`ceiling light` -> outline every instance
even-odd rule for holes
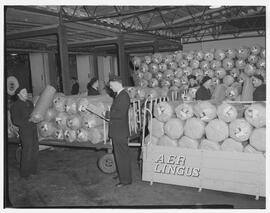
[[[13,56],[17,56],[19,54],[15,53],[12,53],[9,55]]]

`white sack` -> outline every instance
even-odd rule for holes
[[[147,144],[157,145],[157,144],[159,140],[158,138],[152,135],[151,138],[151,142],[150,139],[150,134],[146,136],[145,139],[144,143]]]
[[[221,145],[221,150],[233,152],[243,152],[243,148],[244,148],[241,142],[235,141],[235,140],[231,138],[226,138],[228,139],[225,139]]]
[[[185,135],[193,139],[201,139],[205,132],[205,123],[198,118],[193,117],[188,119],[187,120],[184,127],[184,135]]]
[[[200,144],[199,149],[208,150],[215,151],[220,150],[220,144],[216,142],[205,139],[203,139]]]
[[[257,103],[258,104],[253,104],[248,107],[245,111],[245,117],[248,122],[255,127],[258,128],[264,127],[266,124],[266,108],[263,104]]]
[[[187,120],[187,119],[192,117],[194,113],[193,112],[193,108],[191,104],[183,103],[181,104],[175,108],[176,115],[179,119],[183,120]]]
[[[171,138],[172,139],[179,139],[183,134],[184,128],[183,121],[179,120],[181,119],[175,118],[171,118],[170,120],[165,123],[164,128],[165,134]]]
[[[159,121],[163,122],[167,122],[171,117],[172,119],[172,117],[174,113],[173,108],[169,103],[165,102],[161,102],[157,104],[154,107],[154,113],[155,119],[156,117]]]
[[[229,124],[229,133],[230,137],[238,141],[242,142],[248,140],[251,134],[252,130],[252,126],[243,118],[240,118],[233,121]]]
[[[153,122],[150,121],[148,125],[148,129],[150,133],[151,134],[156,137],[159,138],[164,135],[164,123],[160,121],[155,118],[153,118],[152,121]],[[151,124],[152,123],[152,130],[151,128]]]
[[[197,104],[194,105],[194,111],[195,115],[203,121],[208,122],[216,118],[216,106],[214,105],[208,101],[198,101]]]
[[[225,103],[223,103],[217,107],[217,112],[218,118],[226,122],[230,122],[236,119],[237,117],[237,109],[231,104]]]
[[[266,128],[256,128],[258,129],[254,129],[250,136],[250,145],[254,147],[255,149],[259,151],[264,152],[266,151]]]
[[[223,120],[217,119],[213,119],[215,120],[210,121],[206,126],[205,130],[207,139],[218,142],[225,140],[229,135],[229,131],[228,126]]]
[[[176,147],[178,146],[177,141],[178,140],[174,140],[165,135],[164,135],[161,137],[160,138],[157,144],[157,145],[164,146],[169,146]]]
[[[198,149],[199,145],[199,140],[193,139],[189,137],[185,136],[182,136],[178,141],[178,146],[182,148]]]

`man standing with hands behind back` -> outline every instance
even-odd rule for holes
[[[128,138],[130,135],[129,129],[128,114],[130,102],[130,98],[128,94],[124,89],[122,84],[122,80],[117,76],[112,76],[109,81],[110,88],[116,93],[116,95],[111,106],[109,116],[110,121],[109,122],[109,136],[112,140],[114,157],[115,159],[118,176],[120,182],[115,187],[121,187],[132,183],[131,170],[131,162],[130,153],[128,145]]]

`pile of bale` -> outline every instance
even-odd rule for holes
[[[225,50],[219,49],[212,49],[208,51],[204,51],[200,50],[187,52],[183,51],[178,51],[171,53],[158,53],[141,56],[142,57],[136,56],[131,59],[134,67],[133,77],[137,90],[143,90],[140,88],[151,88],[151,94],[154,88],[159,94],[161,89],[165,91],[174,91],[178,92],[181,99],[188,100],[194,100],[196,91],[199,86],[190,88],[190,76],[195,76],[198,85],[204,76],[209,76],[212,80],[213,84],[211,89],[212,95],[212,99],[218,99],[218,101],[227,100],[225,99],[240,101],[252,101],[252,93],[253,89],[251,78],[255,73],[263,76],[266,83],[266,49],[258,45],[254,45],[250,47],[242,47],[238,49],[229,48]],[[147,91],[136,95],[139,96],[147,95]]]
[[[91,96],[93,97],[83,96],[66,96],[61,93],[55,93],[55,89],[48,85],[35,104],[35,108],[31,116],[31,120],[37,124],[40,140],[45,139],[56,139],[68,142],[90,142],[95,144],[105,140],[108,136],[108,128],[107,123],[99,116],[104,117],[104,112],[109,109],[109,108],[112,103],[112,98],[107,95]]]
[[[201,149],[219,151],[261,153],[265,154],[266,148],[266,107],[264,102],[258,102],[244,105],[239,103],[237,104],[228,103],[224,102],[220,104],[215,104],[210,101],[197,101],[199,102],[182,103],[178,104],[167,102],[160,102],[154,106],[154,118],[149,120],[148,125],[149,134],[145,139],[145,144],[149,144],[163,146],[169,146],[193,149]]]

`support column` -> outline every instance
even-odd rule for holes
[[[153,46],[153,52],[155,53],[159,52],[159,42],[156,40],[155,39]]]
[[[71,89],[71,83],[69,69],[68,50],[66,36],[66,32],[65,27],[64,25],[60,23],[58,29],[58,44],[60,61],[62,78],[63,90],[64,94],[69,95],[70,95]]]
[[[125,86],[129,85],[129,77],[127,69],[127,61],[125,52],[124,47],[124,42],[123,35],[119,35],[117,43],[118,63],[118,67],[120,76],[123,82],[124,87]]]
[[[57,72],[56,68],[57,64],[56,66],[55,53],[53,52],[48,52],[49,69],[50,83],[53,87],[57,88]]]
[[[97,54],[94,54],[93,57],[93,62],[94,76],[98,78],[99,78],[98,67]]]

